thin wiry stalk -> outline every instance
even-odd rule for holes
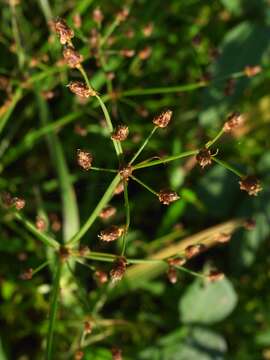
[[[224,161],[217,158],[213,156],[212,158],[213,160],[214,161],[220,165],[233,173],[239,177],[244,177],[244,174],[243,174],[232,166],[232,165],[229,164]]]
[[[148,162],[143,162],[138,164],[133,167],[134,170],[140,169],[163,164],[180,159],[182,158],[196,155],[198,152],[198,150],[193,150],[191,151],[184,152],[182,153],[177,155],[171,156],[157,160],[152,161]]]
[[[55,273],[51,298],[50,310],[49,321],[49,327],[47,335],[46,357],[46,360],[50,360],[53,359],[53,342],[54,334],[56,319],[58,305],[58,301],[60,285],[60,279],[61,275],[62,265],[61,261],[58,258],[57,261],[55,268]]]
[[[122,244],[122,248],[121,255],[124,256],[126,248],[126,242],[127,234],[129,229],[130,223],[130,207],[128,193],[128,185],[126,181],[124,183],[124,199],[126,214],[126,223],[125,230],[123,235]]]
[[[69,245],[73,245],[77,243],[82,237],[87,232],[94,222],[99,215],[104,206],[107,204],[112,196],[115,189],[119,183],[120,179],[120,175],[118,173],[114,178],[96,207],[90,215],[89,217],[84,224],[80,229],[68,242]]]
[[[134,162],[141,153],[150,140],[151,138],[154,134],[157,129],[157,127],[154,127],[148,136],[140,147],[134,155],[130,161],[129,164],[130,165]]]
[[[134,176],[132,174],[130,177],[136,182],[138,183],[152,193],[157,196],[158,196],[158,193],[151,188],[143,182]]]

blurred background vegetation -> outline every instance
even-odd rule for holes
[[[76,164],[76,148],[92,151],[97,166],[112,168],[118,166],[111,143],[104,128],[103,116],[95,101],[83,102],[70,93],[66,86],[70,80],[80,79],[79,72],[68,69],[61,60],[61,47],[57,38],[50,30],[49,22],[57,16],[62,16],[75,31],[74,43],[86,59],[84,64],[94,88],[104,95],[115,124],[124,123],[130,127],[130,137],[124,144],[125,153],[130,156],[152,129],[152,117],[167,107],[173,110],[173,120],[167,130],[158,132],[148,145],[141,160],[198,148],[217,133],[229,112],[238,111],[246,115],[246,123],[232,136],[226,136],[218,144],[219,158],[226,160],[244,173],[256,173],[262,182],[264,189],[255,199],[240,191],[237,177],[215,163],[203,171],[191,160],[180,160],[164,166],[150,168],[140,173],[140,178],[157,190],[168,185],[181,194],[183,199],[167,208],[135,183],[130,183],[131,229],[128,236],[127,253],[129,257],[143,258],[180,240],[210,227],[238,217],[250,217],[256,221],[256,226],[252,231],[238,230],[229,243],[215,247],[188,263],[189,268],[199,272],[213,264],[227,275],[225,279],[206,287],[188,274],[181,273],[177,284],[171,285],[162,271],[135,273],[131,285],[122,285],[120,292],[97,286],[90,268],[77,265],[71,278],[62,287],[61,302],[57,322],[54,359],[72,359],[79,345],[84,320],[95,318],[93,331],[85,339],[85,360],[111,360],[111,346],[122,347],[124,359],[159,360],[270,359],[270,315],[269,269],[270,201],[269,182],[270,166],[269,97],[270,3],[266,0],[226,0],[204,1],[194,0],[146,1],[42,0],[2,0],[0,14],[0,157],[0,189],[26,199],[25,214],[34,221],[37,214],[49,218],[51,231],[60,242],[63,205],[76,215],[78,206],[82,225],[110,182],[111,174],[92,172],[82,172]],[[44,353],[52,273],[49,267],[40,272],[30,281],[22,281],[19,276],[27,267],[35,268],[52,256],[40,242],[2,209],[0,219],[1,238],[0,243],[0,359],[42,359]],[[105,34],[124,5],[130,7],[130,15],[111,34],[104,49],[104,65],[96,61],[94,47],[96,31]],[[105,225],[99,220],[83,239],[83,243],[96,250],[116,253],[117,246],[100,246],[96,235]],[[114,222],[125,223],[124,199],[120,195],[113,198],[112,203],[118,210]],[[263,71],[252,79],[241,75],[246,65],[260,65]],[[66,204],[62,205],[59,188],[63,190],[63,175],[69,186],[71,178],[76,194],[77,206],[70,186],[65,192]],[[105,16],[99,29],[92,16],[93,11],[98,5]],[[111,268],[106,264],[97,264],[98,268],[105,271]],[[189,88],[174,88],[186,84],[195,84]]]

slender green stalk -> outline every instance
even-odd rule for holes
[[[46,245],[47,245],[56,249],[59,249],[59,243],[48,235],[45,234],[37,230],[36,226],[31,222],[24,217],[21,213],[17,212],[14,213],[15,218],[21,222],[27,229],[41,241]]]
[[[99,43],[100,48],[105,44],[108,39],[112,34],[119,24],[119,19],[117,16],[115,19],[110,25],[104,35],[101,39]]]
[[[182,266],[174,266],[181,271],[185,272],[191,275],[197,277],[206,279],[204,278],[206,278],[205,275],[199,273],[188,269]]]
[[[123,236],[122,243],[122,247],[121,256],[124,256],[126,248],[126,239],[130,224],[130,208],[128,194],[128,185],[126,181],[124,183],[124,198],[126,214],[126,223],[125,230]]]
[[[17,88],[12,98],[7,110],[0,118],[0,135],[3,130],[11,115],[16,105],[21,98],[23,93],[22,89],[20,88],[21,87]]]
[[[95,167],[91,166],[91,170],[97,171],[101,171],[113,173],[117,173],[119,171],[115,169],[111,169],[103,168]]]
[[[47,336],[46,356],[46,360],[50,360],[53,359],[53,353],[52,355],[53,345],[53,340],[55,325],[57,312],[58,304],[58,299],[60,287],[60,279],[61,275],[62,265],[61,261],[57,258],[56,270],[53,283],[53,287],[52,291],[50,309],[49,322],[49,326]]]
[[[158,88],[138,89],[133,89],[124,91],[120,93],[121,98],[122,97],[137,96],[141,96],[159,94],[173,93],[180,92],[185,92],[192,91],[199,88],[205,87],[209,84],[206,82],[196,82],[198,83],[187,84],[176,86],[164,87]]]
[[[205,147],[208,148],[209,148],[222,136],[224,132],[223,127],[214,138],[206,143]]]
[[[73,245],[77,243],[82,237],[87,232],[94,222],[99,215],[104,206],[108,203],[115,189],[119,183],[120,179],[120,175],[118,173],[114,178],[109,186],[101,199],[89,217],[81,228],[68,242],[69,245]]]
[[[47,261],[43,262],[43,263],[33,270],[32,274],[33,276],[46,267],[50,262],[48,259]]]
[[[143,182],[134,176],[132,174],[130,177],[135,181],[145,188],[152,193],[157,196],[158,196],[158,193],[151,188]]]
[[[155,126],[150,133],[143,143],[134,155],[130,161],[129,164],[130,165],[134,162],[141,153],[145,147],[148,143],[151,138],[154,134],[157,129],[157,127]]]
[[[113,127],[109,113],[105,105],[105,104],[99,95],[96,95],[96,97],[101,107],[104,114],[107,125],[108,128],[111,133],[113,132]],[[112,140],[116,153],[118,157],[122,155],[123,153],[122,147],[120,142],[115,140]]]
[[[192,156],[197,154],[198,150],[194,150],[190,151],[184,152],[174,156],[169,156],[169,157],[158,160],[156,160],[148,162],[143,162],[136,165],[132,168],[135,170],[143,168],[145,168],[158,165],[163,164],[180,159],[181,158]]]
[[[104,115],[107,125],[107,127],[110,133],[114,132],[113,131],[113,127],[111,119],[109,113],[105,104],[101,97],[97,94],[95,96],[99,103]],[[120,142],[115,140],[112,140],[116,153],[118,157],[122,155],[123,153],[122,147]],[[89,89],[92,89],[92,87],[88,77],[83,67],[79,65],[78,69],[81,73]]]
[[[234,167],[227,163],[222,160],[218,159],[217,158],[213,156],[212,158],[213,160],[214,161],[223,167],[227,169],[238,176],[239,177],[244,177],[244,174],[243,174],[236,169]]]
[[[15,5],[14,6],[10,0],[11,18],[13,35],[15,40],[16,48],[16,53],[18,57],[18,60],[19,68],[22,70],[24,66],[26,58],[22,44],[18,25],[16,12]]]

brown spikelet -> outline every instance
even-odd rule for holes
[[[241,191],[242,190],[248,192],[249,195],[253,196],[257,196],[257,195],[262,189],[262,188],[258,179],[254,176],[245,176],[247,177],[243,177],[239,182]]]
[[[119,22],[122,22],[126,20],[129,14],[129,9],[127,8],[123,8],[122,10],[117,13],[117,18]]]
[[[54,27],[57,34],[59,35],[60,39],[60,43],[63,45],[70,43],[71,39],[74,37],[74,33],[72,29],[68,26],[64,20],[60,18],[57,18],[54,23]]]
[[[223,131],[226,132],[230,132],[239,126],[243,124],[244,120],[244,119],[243,115],[238,112],[233,112],[228,116],[226,121],[223,127]]]
[[[207,279],[209,282],[213,282],[221,280],[224,278],[224,273],[221,272],[217,270],[211,270],[209,274],[207,275]]]
[[[186,263],[186,259],[183,257],[174,257],[176,258],[171,258],[167,259],[168,264],[171,266],[181,266],[185,264]]]
[[[34,269],[30,268],[26,270],[20,275],[20,279],[25,280],[31,280],[33,276],[33,270]]]
[[[126,166],[123,166],[119,171],[119,173],[121,177],[124,181],[127,181],[132,174],[133,170],[132,166],[130,165]]]
[[[164,128],[167,127],[172,117],[172,112],[171,110],[167,110],[163,112],[160,115],[156,116],[153,120],[154,125],[160,128]]]
[[[107,242],[115,241],[116,240],[122,236],[124,232],[124,229],[125,228],[114,225],[113,225],[108,228],[103,230],[102,230],[98,236],[100,240]]]
[[[84,352],[82,350],[78,349],[77,351],[76,349],[74,360],[82,360],[84,356]]]
[[[99,215],[100,218],[105,220],[113,216],[116,212],[116,208],[112,206],[109,206],[109,205],[102,209],[102,210]]]
[[[101,285],[107,282],[108,280],[108,276],[106,272],[99,270],[97,270],[94,274],[94,276],[99,285]]]
[[[120,50],[120,55],[124,56],[125,57],[130,58],[134,56],[135,54],[135,50],[131,49],[124,49]]]
[[[200,150],[196,156],[196,159],[199,165],[203,168],[211,164],[212,160],[212,157],[210,149],[204,148]]]
[[[80,149],[78,149],[77,152],[77,162],[79,166],[83,168],[83,169],[87,171],[91,169],[93,158],[90,152],[85,151]]]
[[[71,254],[71,250],[67,247],[65,246],[61,246],[59,250],[59,256],[61,261],[64,262],[68,260]]]
[[[12,200],[12,201],[16,209],[19,210],[23,209],[25,206],[25,200],[23,198],[15,197]]]
[[[159,191],[158,196],[160,202],[165,205],[168,205],[173,202],[178,200],[180,198],[178,194],[174,191],[169,189],[163,189]]]
[[[71,46],[66,46],[63,51],[63,56],[65,60],[65,61],[70,68],[75,68],[79,66],[83,61],[83,56],[78,52]]]
[[[73,93],[78,96],[83,98],[87,98],[91,96],[95,96],[97,95],[96,91],[91,88],[90,88],[84,83],[80,81],[71,81],[67,86],[70,90]]]
[[[35,225],[37,229],[38,230],[42,232],[42,231],[46,230],[47,225],[45,219],[43,217],[37,216],[36,219]]]
[[[129,133],[129,129],[128,126],[124,125],[118,125],[115,130],[111,136],[111,138],[112,140],[123,141],[127,139]]]
[[[98,7],[94,9],[92,15],[93,21],[94,21],[99,25],[101,24],[104,18],[104,16],[102,12],[99,7]]]
[[[232,235],[229,233],[219,233],[216,237],[216,241],[220,243],[226,243],[230,241]]]
[[[256,221],[253,219],[246,219],[246,221],[244,223],[244,228],[247,230],[253,230],[256,226]]]
[[[253,66],[246,66],[244,70],[244,72],[247,77],[253,77],[262,72],[262,70],[261,66],[257,65]]]
[[[169,268],[167,272],[167,276],[170,283],[175,284],[177,282],[178,278],[177,272],[175,268],[173,266],[169,266]]]
[[[193,245],[189,245],[189,246],[185,248],[185,254],[186,258],[190,259],[191,258],[197,255],[202,252],[205,248],[206,247],[202,244],[195,244]]]
[[[117,258],[113,264],[113,267],[111,271],[110,272],[110,276],[113,283],[120,281],[124,275],[126,270],[127,265],[127,261],[125,257],[121,256],[122,257]]]
[[[91,334],[93,326],[91,322],[89,321],[85,321],[84,324],[84,333],[87,334]]]
[[[114,191],[114,195],[118,195],[122,193],[124,190],[124,182],[122,181],[121,180],[117,186]]]
[[[148,46],[143,49],[139,51],[138,56],[141,60],[145,60],[149,58],[150,57],[152,52],[152,48]]]

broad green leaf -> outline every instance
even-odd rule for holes
[[[220,281],[209,283],[202,283],[201,281],[197,280],[189,287],[184,295],[180,300],[179,305],[181,322],[188,323],[211,324],[222,320],[228,316],[232,312],[236,305],[237,301],[237,296],[231,283],[227,278]]]

